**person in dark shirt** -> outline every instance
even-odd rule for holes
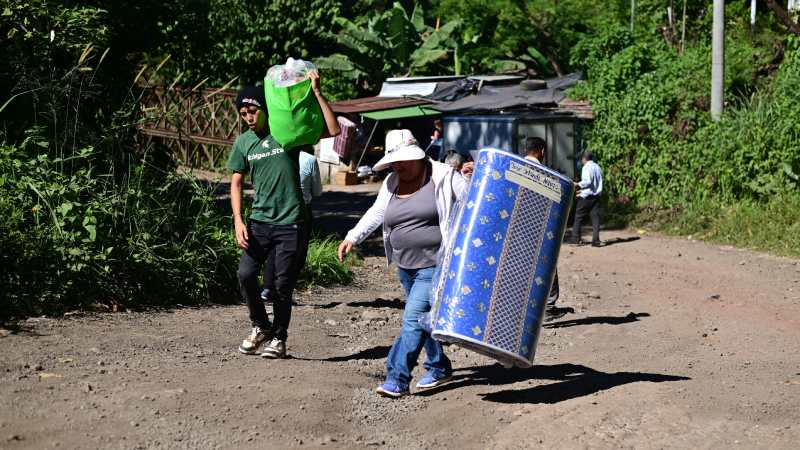
[[[551,321],[563,316],[566,314],[566,310],[556,307],[556,303],[560,295],[560,289],[557,269],[554,275],[553,283],[550,290],[546,304],[546,321]],[[545,158],[545,153],[546,143],[543,139],[536,137],[530,137],[526,139],[525,159],[544,166]]]

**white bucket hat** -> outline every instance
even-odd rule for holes
[[[419,147],[417,141],[409,130],[405,129],[397,129],[387,132],[385,144],[385,155],[373,166],[373,171],[380,171],[389,167],[391,163],[402,161],[408,161],[424,159],[426,156],[425,152]]]

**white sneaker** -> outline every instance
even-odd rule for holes
[[[276,359],[282,359],[286,357],[286,348],[285,341],[275,338],[273,338],[261,354],[261,356],[265,358]]]
[[[260,347],[271,337],[269,332],[263,330],[259,327],[253,327],[249,336],[243,340],[241,345],[239,347],[239,351],[244,354],[257,354]]]

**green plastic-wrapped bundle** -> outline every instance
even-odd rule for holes
[[[285,148],[291,148],[302,145],[313,145],[319,141],[324,125],[324,119],[317,99],[312,91],[310,79],[306,79],[298,83],[287,86],[277,86],[272,80],[265,78],[264,82],[270,132],[275,140]]]

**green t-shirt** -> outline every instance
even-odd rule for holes
[[[250,174],[255,191],[251,219],[277,225],[288,225],[304,221],[304,205],[299,179],[299,147],[290,150],[284,149],[269,135],[262,139],[251,129],[239,136],[234,143],[227,165],[228,169],[244,174]]]

